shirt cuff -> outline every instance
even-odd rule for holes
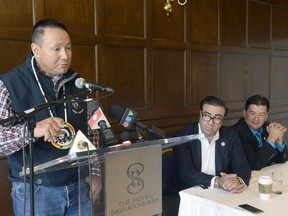
[[[279,152],[283,152],[286,146],[286,142],[282,143],[284,144],[275,144],[276,147]]]
[[[238,177],[236,177],[239,183],[245,185],[245,189],[246,188],[248,187],[242,178]]]
[[[267,139],[266,142],[270,144],[273,148],[279,150],[277,151],[283,152],[286,146],[286,144],[285,140],[283,144],[275,144],[271,142],[271,141]]]
[[[271,145],[274,149],[276,149],[276,145],[274,143],[267,139],[266,142]]]
[[[211,180],[211,182],[209,188],[210,189],[214,189],[215,187],[214,188],[215,184],[215,181],[217,177],[218,176],[214,176]]]

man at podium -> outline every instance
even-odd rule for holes
[[[2,120],[40,105],[67,97],[79,93],[79,89],[75,86],[75,81],[80,75],[70,69],[70,65],[72,57],[72,46],[69,34],[64,24],[54,19],[46,19],[38,22],[33,28],[31,50],[25,62],[0,77],[0,116]],[[43,216],[52,215],[90,215],[91,205],[89,194],[92,185],[91,199],[96,200],[101,190],[100,165],[95,163],[92,166],[92,178],[90,178],[86,167],[81,167],[81,182],[78,181],[78,168],[73,168],[41,173],[34,176],[35,215]],[[87,104],[83,100],[88,96],[84,93],[74,101],[67,103],[61,103],[35,113],[36,126],[32,129],[34,136],[34,166],[42,164],[63,156],[67,155],[72,144],[76,131],[82,131],[93,144],[98,143],[98,132],[91,130],[88,126]],[[28,130],[25,124],[25,119],[18,119],[0,126],[0,155],[6,155],[10,166],[9,179],[12,183],[12,196],[15,216],[29,215],[30,210],[29,176],[18,176],[25,164],[29,164]]]

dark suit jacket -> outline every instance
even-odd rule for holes
[[[256,137],[252,133],[244,119],[245,118],[241,118],[237,123],[232,126],[238,133],[242,143],[244,151],[247,157],[249,163],[253,171],[254,170],[259,170],[264,167],[272,164],[272,162],[280,163],[286,161],[286,156],[287,152],[286,147],[283,152],[279,152],[278,150],[273,148],[266,140],[269,134],[268,133],[266,129],[266,128],[269,123],[267,122],[266,121],[262,127],[263,131],[262,136],[263,144],[262,148],[258,147],[259,143]]]
[[[237,133],[234,129],[228,127],[222,126],[219,131],[219,138],[216,142],[215,151],[215,157],[216,175],[220,177],[220,172],[231,173],[235,173],[245,181],[246,185],[249,185],[249,182],[251,174],[251,169],[249,165],[245,155]],[[177,186],[180,190],[194,186],[198,185],[204,188],[209,188],[211,181],[214,176],[201,172],[201,143],[198,139],[193,141],[176,146],[174,146],[173,151],[180,180],[177,184]],[[183,128],[176,132],[175,136],[181,136],[193,134],[198,134],[198,123],[194,123]]]

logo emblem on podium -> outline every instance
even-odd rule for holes
[[[127,176],[131,179],[131,183],[128,185],[127,189],[128,193],[133,194],[139,193],[144,187],[144,180],[140,177],[141,173],[143,173],[144,169],[144,165],[141,163],[135,163],[131,165],[130,165],[127,170]]]

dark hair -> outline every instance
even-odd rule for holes
[[[68,32],[65,25],[61,22],[55,19],[45,19],[38,21],[34,26],[32,32],[32,42],[38,44],[40,40],[41,37],[43,36],[45,28],[49,27],[52,28],[58,28],[62,29],[68,33]]]
[[[209,96],[205,97],[201,102],[200,105],[200,110],[203,111],[203,106],[206,104],[222,107],[225,109],[224,117],[226,116],[228,112],[228,108],[226,106],[224,102],[221,98],[214,96]]]
[[[247,99],[247,100],[245,104],[245,110],[247,111],[249,107],[249,106],[253,104],[258,106],[263,105],[261,106],[266,106],[267,110],[267,112],[268,112],[270,108],[270,104],[269,100],[265,97],[260,95],[254,95]]]

